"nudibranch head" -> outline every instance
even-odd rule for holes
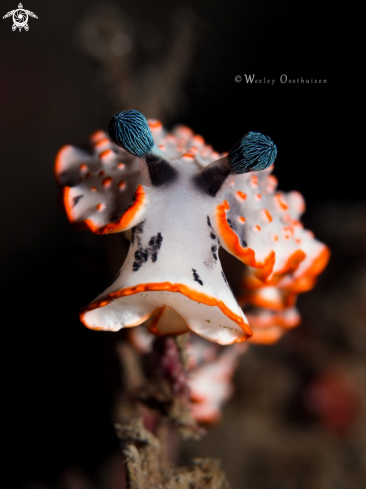
[[[150,152],[154,145],[153,137],[146,119],[142,114],[134,110],[130,110],[128,111],[123,111],[113,116],[109,124],[109,133],[112,140],[117,144],[134,156],[142,158]]]
[[[242,139],[238,141],[228,154],[228,160],[233,173],[240,174],[255,171],[264,170],[273,164],[277,155],[277,148],[270,138],[260,133],[252,132],[248,132]]]

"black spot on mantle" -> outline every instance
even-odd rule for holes
[[[221,274],[227,286],[229,286],[228,282],[225,275],[223,271],[221,269]]]
[[[200,278],[198,274],[195,269],[192,268],[193,275],[194,279],[194,281],[198,282],[201,286],[203,286],[203,282]]]
[[[207,214],[207,224],[209,227],[211,231],[210,235],[211,239],[217,239],[217,237],[213,229],[210,219],[210,218]]]
[[[247,248],[247,244],[245,240],[240,234],[238,231],[237,227],[230,218],[227,217],[226,219],[228,224],[234,233],[238,236],[239,240],[240,243],[242,247]]]
[[[240,238],[241,245],[243,248],[247,248],[248,246],[246,242],[243,238]]]
[[[132,228],[131,237],[131,243],[134,244],[135,242],[136,237],[137,239],[138,244],[140,247],[141,241],[140,236],[143,232],[145,221],[145,220],[143,221],[134,227]]]
[[[211,252],[214,259],[215,260],[217,261],[218,259],[218,248],[220,244],[220,242],[215,233],[212,226],[210,219],[210,218],[207,214],[207,224],[210,229],[210,238],[214,240],[217,240],[217,244],[212,245],[211,248]]]
[[[73,207],[75,207],[78,203],[84,196],[85,195],[80,195],[73,198]]]
[[[226,219],[228,224],[229,224],[230,228],[235,231],[233,223],[231,219],[229,218]]]
[[[147,262],[150,257],[152,262],[156,262],[158,258],[159,251],[162,245],[163,237],[160,232],[150,238],[149,242],[147,247],[142,247],[140,235],[142,231],[139,233],[137,229],[138,225],[133,229],[136,229],[132,236],[133,238],[132,245],[137,238],[137,248],[134,254],[135,261],[133,263],[132,270],[137,271],[141,268],[143,264]]]
[[[157,262],[158,252],[160,250],[163,239],[163,238],[160,232],[155,236],[152,236],[149,242],[149,254],[150,252],[152,262]]]

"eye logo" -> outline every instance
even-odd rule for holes
[[[28,18],[29,16],[37,19],[39,18],[32,12],[28,10],[23,9],[23,5],[19,2],[18,9],[11,11],[7,13],[3,16],[3,19],[7,18],[11,16],[13,17],[13,21],[12,30],[15,31],[18,27],[20,32],[23,27],[25,31],[29,30],[28,22]]]

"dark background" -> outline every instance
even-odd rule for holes
[[[91,2],[85,1],[44,2],[31,0],[23,6],[35,12],[39,19],[29,19],[29,32],[11,32],[11,19],[0,20],[1,61],[0,76],[1,199],[1,225],[2,370],[2,448],[9,454],[2,477],[10,477],[8,487],[19,488],[32,481],[55,484],[65,467],[75,465],[90,473],[118,446],[110,418],[118,376],[117,360],[111,354],[111,334],[88,331],[78,322],[78,310],[103,290],[115,271],[108,261],[105,242],[116,237],[101,237],[74,230],[56,203],[57,189],[53,177],[53,163],[56,152],[64,144],[83,141],[96,128],[105,129],[112,114],[123,109],[114,102],[98,73],[98,63],[83,52],[76,36],[79,23]],[[265,1],[261,0],[216,2],[200,0],[180,4],[194,10],[200,22],[200,36],[181,88],[186,100],[164,121],[168,126],[182,121],[200,134],[219,151],[228,150],[248,129],[270,135],[279,150],[275,171],[281,190],[297,189],[304,195],[308,206],[305,223],[324,202],[353,203],[364,199],[362,178],[357,178],[358,162],[350,153],[356,107],[351,102],[353,90],[347,64],[349,50],[346,41],[347,20],[342,11],[318,2]],[[168,38],[174,26],[171,19],[177,5],[166,1],[142,2],[108,2],[119,7],[135,21],[135,35],[138,40],[146,20]],[[276,80],[275,85],[235,83],[234,77],[245,73]],[[301,77],[327,80],[326,84],[280,84],[279,77],[284,73],[291,79]],[[1,3],[2,15],[16,7],[17,0],[6,0]],[[167,46],[163,45],[153,59],[158,64]]]

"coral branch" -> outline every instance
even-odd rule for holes
[[[144,428],[141,419],[135,419],[126,424],[119,424],[115,425],[116,432],[121,441],[123,452],[126,458],[127,485],[128,489],[227,489],[229,488],[226,478],[219,465],[219,461],[212,459],[193,459],[190,467],[176,467],[162,468],[159,461],[161,446],[159,440]]]

